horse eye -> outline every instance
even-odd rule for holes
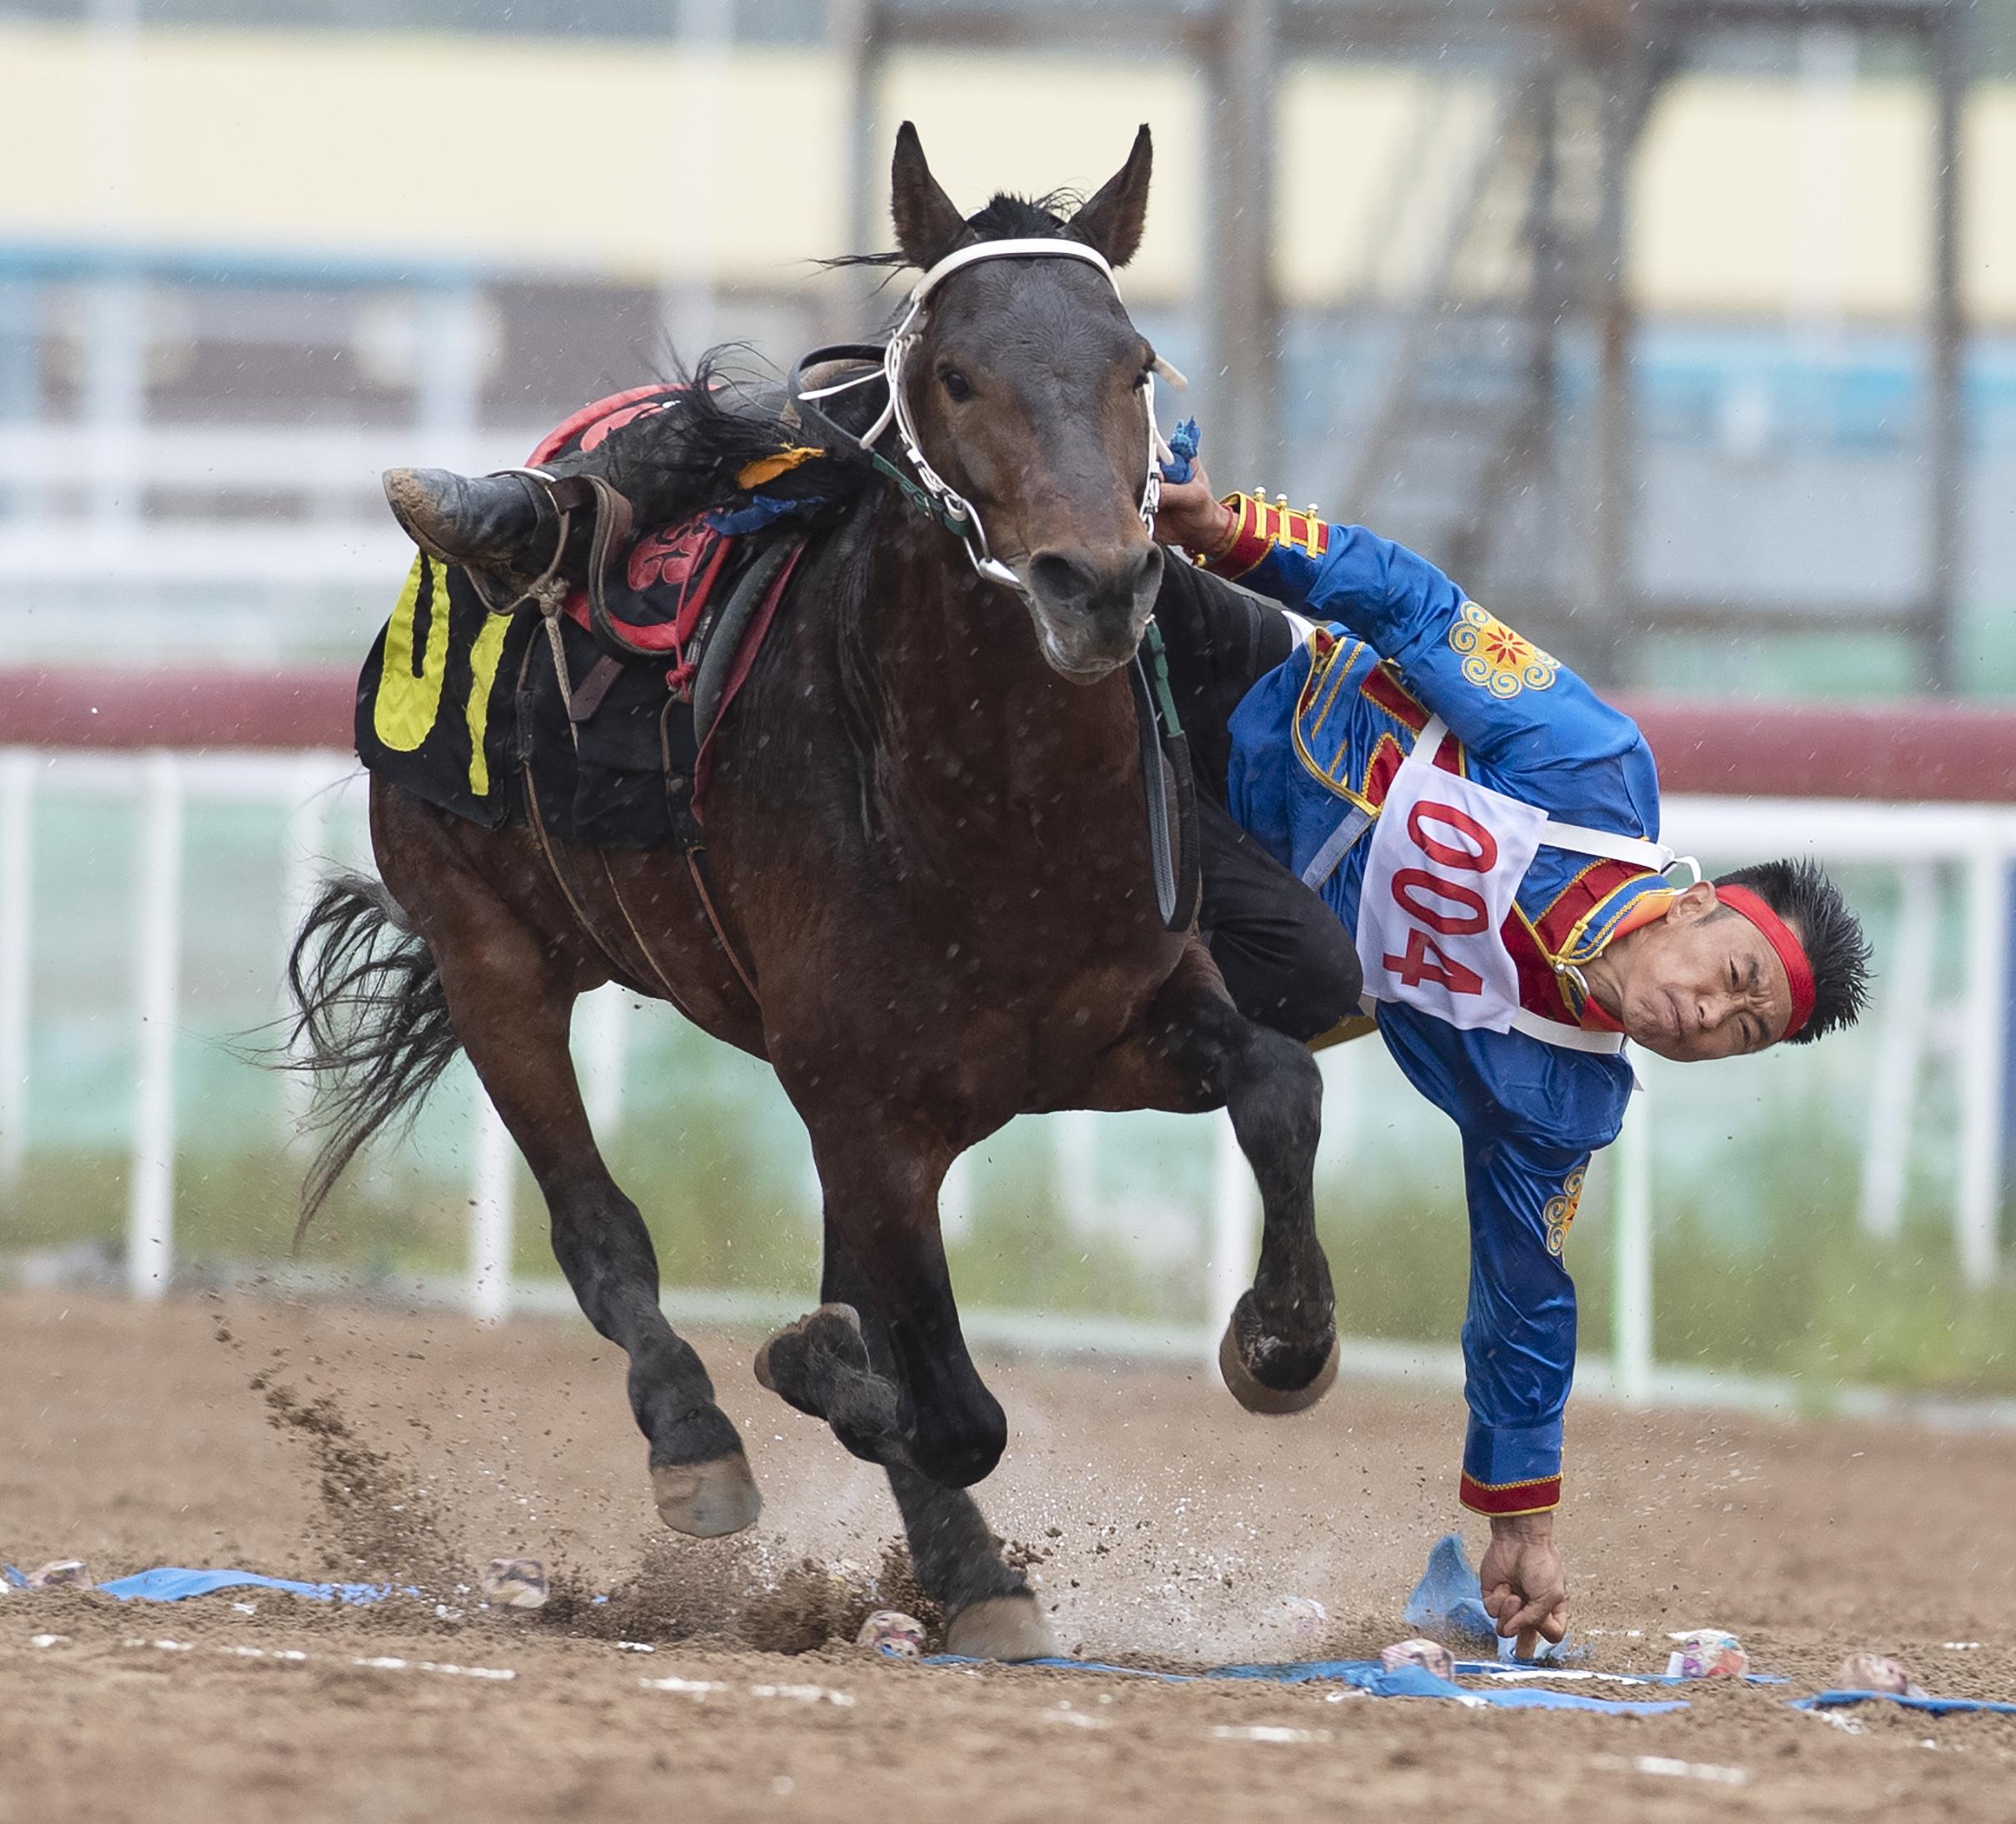
[[[972,386],[963,375],[956,370],[946,369],[941,372],[940,379],[946,394],[952,400],[962,402],[972,397]]]

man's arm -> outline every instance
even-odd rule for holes
[[[1481,1568],[1486,1603],[1506,1637],[1537,1631],[1555,1641],[1566,1632],[1567,1593],[1561,1559],[1553,1543],[1553,1517],[1562,1493],[1562,1419],[1572,1383],[1576,1339],[1576,1294],[1560,1255],[1582,1188],[1589,1155],[1519,1136],[1488,1136],[1466,1130],[1463,1148],[1473,1250],[1469,1308],[1462,1334],[1470,1417],[1460,1494],[1464,1505],[1491,1518],[1493,1538]]]
[[[1213,501],[1201,470],[1192,482],[1164,488],[1156,530],[1197,554],[1208,568],[1315,619],[1338,622],[1397,667],[1409,690],[1473,752],[1507,769],[1616,756],[1639,745],[1636,724],[1601,701],[1576,674],[1467,599],[1461,589],[1428,560],[1361,527],[1330,525],[1315,515],[1285,512],[1244,496]]]

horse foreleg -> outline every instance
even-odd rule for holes
[[[1024,1574],[1009,1565],[976,1503],[965,1489],[945,1486],[913,1467],[899,1429],[896,1361],[886,1328],[847,1249],[828,1227],[819,1310],[780,1332],[758,1353],[756,1370],[759,1381],[793,1405],[826,1421],[854,1454],[884,1464],[905,1529],[911,1563],[921,1588],[948,1613],[947,1652],[977,1658],[1024,1660],[1049,1656],[1055,1648]]]
[[[933,1482],[916,1471],[891,1465],[886,1473],[902,1519],[913,1570],[923,1591],[945,1608],[949,1618],[945,1650],[951,1653],[981,1659],[1020,1661],[1052,1657],[1058,1648],[1023,1573],[1007,1563],[999,1541],[970,1493]]]
[[[532,1170],[548,1204],[554,1253],[590,1323],[629,1357],[628,1392],[635,1419],[649,1443],[648,1464],[658,1512],[670,1528],[700,1537],[717,1536],[747,1528],[757,1517],[761,1501],[736,1428],[715,1404],[711,1381],[698,1354],[671,1329],[659,1307],[656,1253],[638,1211],[608,1172],[587,1120],[568,1045],[576,987],[548,945],[472,870],[457,866],[453,853],[420,847],[425,832],[404,826],[380,829],[380,857],[389,885],[419,925],[436,961],[454,1028],[500,1117]]]
[[[1328,1264],[1315,1230],[1313,1175],[1321,1123],[1322,1078],[1305,1046],[1242,1016],[1233,1005],[1207,952],[1194,943],[1151,1006],[1139,1039],[1115,1054],[1092,1106],[1229,1110],[1237,1141],[1254,1172],[1263,1202],[1263,1236],[1254,1282],[1235,1305],[1219,1353],[1221,1372],[1235,1398],[1251,1411],[1277,1414],[1302,1411],[1321,1398],[1335,1379],[1337,1363],[1333,1294]]]
[[[845,1112],[822,1110],[808,1120],[824,1193],[827,1261],[843,1252],[852,1265],[846,1284],[864,1307],[832,1301],[771,1338],[756,1359],[757,1379],[799,1409],[826,1419],[852,1454],[890,1468],[909,1469],[945,1487],[964,1488],[991,1473],[1006,1445],[1006,1415],[980,1377],[964,1343],[939,1230],[936,1198],[950,1155],[941,1146],[856,1106]],[[860,1321],[869,1310],[886,1335],[886,1372],[872,1363]]]
[[[1055,1652],[1055,1643],[1023,1573],[1007,1563],[999,1542],[970,1493],[936,1483],[915,1469],[891,1462],[886,1469],[902,1521],[913,1570],[923,1591],[947,1612],[946,1652],[976,1658],[1015,1661],[1048,1657]],[[845,1243],[829,1232],[825,1244],[822,1299],[858,1310],[870,1367],[892,1380],[896,1366],[886,1330]]]

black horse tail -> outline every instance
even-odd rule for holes
[[[328,879],[300,928],[288,960],[286,981],[295,1011],[286,1065],[312,1076],[315,1096],[308,1126],[325,1134],[307,1177],[295,1239],[297,1245],[355,1155],[370,1137],[391,1123],[409,1124],[459,1047],[433,954],[380,882],[346,872]]]

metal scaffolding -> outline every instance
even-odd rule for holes
[[[1968,72],[1964,0],[1584,0],[1507,6],[1487,0],[1103,0],[1097,7],[980,0],[835,0],[832,29],[849,52],[857,246],[873,239],[866,214],[869,122],[886,61],[909,48],[1179,51],[1194,61],[1213,102],[1207,269],[1197,301],[1214,376],[1212,440],[1221,477],[1248,482],[1279,470],[1284,312],[1274,281],[1272,230],[1277,76],[1297,57],[1452,58],[1492,76],[1499,99],[1494,128],[1421,284],[1384,315],[1378,394],[1356,457],[1325,484],[1348,510],[1433,552],[1538,637],[1558,639],[1572,622],[1577,659],[1596,678],[1617,673],[1626,644],[1662,631],[1791,631],[1840,624],[1831,603],[1666,599],[1638,586],[1632,562],[1640,444],[1633,425],[1634,306],[1626,283],[1631,177],[1643,126],[1661,89],[1711,39],[1834,32],[1897,41],[1913,49],[1934,92],[1932,247],[1923,445],[1927,562],[1916,594],[1854,620],[1910,641],[1928,687],[1954,686],[1954,579],[1961,547],[1963,326],[1959,289],[1959,119]],[[1487,300],[1460,295],[1457,254],[1488,193],[1502,208],[1508,183],[1519,187],[1511,282]],[[1592,374],[1585,415],[1567,409],[1568,375]],[[1594,150],[1592,182],[1572,182],[1563,166]]]

